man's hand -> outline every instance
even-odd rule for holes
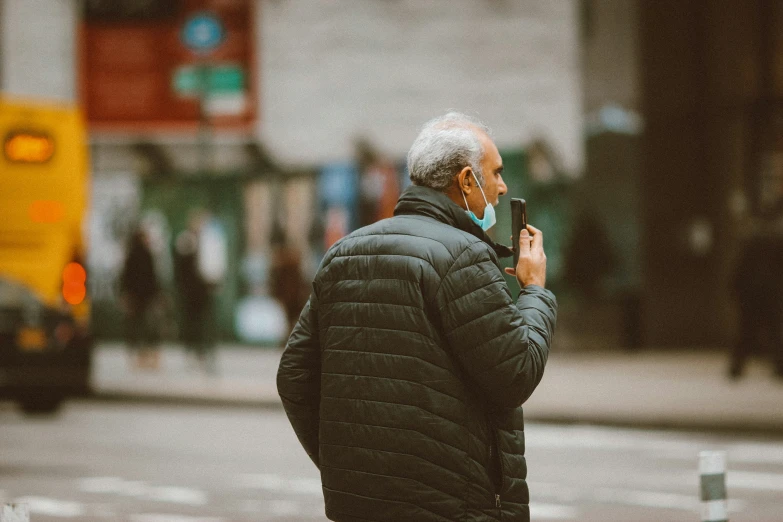
[[[516,276],[521,288],[530,285],[545,286],[546,274],[546,257],[543,246],[543,233],[531,225],[527,225],[527,229],[520,230],[519,245],[519,259],[516,268],[506,268],[505,271],[508,275]]]

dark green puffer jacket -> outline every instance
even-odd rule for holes
[[[536,286],[525,287],[515,304],[495,253],[509,254],[508,248],[495,245],[446,195],[428,188],[412,186],[400,198],[394,216],[345,236],[328,251],[313,284],[314,290],[288,342],[279,367],[277,384],[286,412],[301,443],[321,472],[327,518],[339,521],[529,521],[522,405],[542,379],[555,324],[557,304],[552,292]]]

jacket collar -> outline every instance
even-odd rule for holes
[[[429,217],[474,235],[492,247],[498,257],[502,258],[512,256],[513,252],[509,247],[495,243],[484,231],[469,218],[464,210],[456,204],[445,193],[423,186],[411,185],[402,193],[394,210],[394,215],[420,215]]]

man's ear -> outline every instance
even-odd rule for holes
[[[472,180],[474,179],[472,169],[470,166],[465,166],[460,172],[457,177],[459,189],[467,195],[471,193],[473,184]]]

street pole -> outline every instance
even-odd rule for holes
[[[727,495],[725,480],[726,472],[726,451],[701,451],[699,455],[699,467],[701,491],[701,522],[728,522]]]
[[[181,34],[182,43],[197,56],[196,65],[198,80],[198,135],[198,144],[199,150],[198,169],[202,176],[211,170],[210,124],[207,107],[208,97],[210,93],[211,69],[209,58],[214,52],[225,40],[225,30],[222,22],[218,16],[207,11],[195,13],[185,20]]]
[[[199,151],[198,155],[199,159],[198,169],[201,176],[206,176],[211,169],[211,133],[210,124],[207,112],[207,98],[209,94],[210,68],[206,60],[201,59],[198,65],[199,87],[199,119],[198,142]]]

